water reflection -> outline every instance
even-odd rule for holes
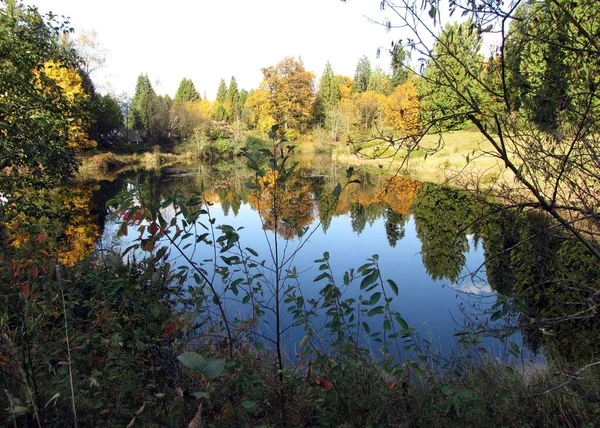
[[[346,269],[359,266],[374,253],[379,254],[385,275],[402,284],[396,309],[403,313],[410,325],[421,326],[446,347],[452,343],[456,319],[460,319],[454,290],[440,285],[450,285],[462,294],[477,297],[500,293],[511,299],[512,307],[520,311],[525,340],[533,348],[541,345],[563,358],[590,358],[597,354],[598,322],[586,312],[585,304],[600,287],[600,267],[579,246],[551,228],[550,220],[542,215],[505,209],[497,205],[475,203],[467,192],[397,176],[387,177],[377,172],[357,171],[360,183],[351,186],[337,199],[333,196],[335,187],[345,176],[345,169],[335,163],[315,163],[298,169],[299,173],[282,185],[275,185],[277,177],[268,174],[262,177],[261,192],[247,188],[244,183],[254,180],[254,174],[241,164],[200,165],[191,170],[180,168],[136,174],[144,198],[157,204],[176,189],[188,194],[203,189],[205,198],[212,203],[216,222],[246,227],[241,236],[261,254],[269,254],[263,231],[275,231],[291,244],[299,243],[298,230],[321,223],[321,230],[310,238],[295,261],[301,271],[310,269],[314,260],[326,250],[332,254],[332,262],[339,273]],[[531,320],[561,317],[567,307],[570,313],[584,312],[585,318],[543,330]],[[121,183],[100,183],[94,201],[104,203]],[[307,274],[301,278],[307,293],[315,292],[311,275]],[[83,238],[79,254],[91,250]],[[579,349],[572,344],[576,340],[583,344]],[[103,240],[108,241],[112,225]],[[274,200],[277,205],[277,216],[273,208]]]

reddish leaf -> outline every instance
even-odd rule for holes
[[[152,222],[149,227],[148,230],[150,234],[154,235],[158,232],[159,228],[159,226],[155,223],[157,222]]]
[[[166,331],[166,335],[169,336],[171,335],[174,330],[176,326],[176,323],[171,323],[167,326]]]
[[[153,251],[155,247],[155,243],[153,239],[149,239],[144,242],[143,241],[142,249],[149,252]]]
[[[26,297],[29,293],[29,284],[27,282],[25,282],[21,284],[23,285],[22,286],[23,293]]]
[[[38,236],[37,240],[39,244],[40,243],[42,242],[46,239],[46,235],[43,233],[42,233]]]

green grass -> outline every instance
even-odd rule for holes
[[[484,139],[480,133],[475,131],[466,130],[443,133],[441,140],[439,135],[426,135],[420,143],[421,149],[413,151],[408,158],[406,150],[399,150],[374,140],[360,144],[360,157],[350,153],[346,146],[338,146],[334,152],[334,157],[340,161],[361,164],[382,165],[395,171],[400,168],[408,175],[420,180],[438,183],[457,182],[457,173],[461,172],[461,177],[483,184],[489,183],[493,181],[504,173],[503,169],[497,159],[489,154],[493,149],[490,143]]]

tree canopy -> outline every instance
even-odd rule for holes
[[[271,114],[276,123],[280,123],[291,138],[298,132],[306,131],[311,118],[311,112],[315,96],[314,91],[314,74],[305,70],[303,64],[289,56],[275,66],[268,67],[263,69],[263,81],[260,88],[266,92]]]
[[[364,92],[368,89],[368,87],[371,75],[371,65],[369,59],[364,55],[358,62],[355,74],[353,83],[353,87],[354,91],[359,93]]]
[[[54,16],[42,17],[36,8],[24,5],[13,0],[7,0],[0,9],[0,87],[2,91],[0,98],[0,178],[2,193],[7,194],[13,186],[27,182],[38,185],[49,185],[57,181],[71,178],[76,171],[75,150],[89,145],[79,132],[87,116],[87,98],[76,75],[76,57],[73,51],[64,48],[60,41],[60,35],[72,31],[65,22],[56,20]]]
[[[179,102],[193,101],[197,101],[201,99],[200,95],[196,89],[191,79],[183,78],[181,81],[174,98],[174,101]]]

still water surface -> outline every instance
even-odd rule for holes
[[[318,292],[325,284],[312,281],[320,273],[314,260],[329,252],[334,274],[340,282],[345,270],[359,267],[371,256],[378,254],[383,277],[394,280],[399,288],[399,295],[393,299],[392,309],[398,311],[419,336],[432,342],[435,348],[447,355],[455,348],[455,332],[463,326],[466,312],[473,315],[472,304],[480,310],[494,304],[495,294],[486,281],[484,252],[485,240],[468,230],[468,217],[460,197],[453,199],[456,193],[428,185],[400,177],[386,177],[376,173],[359,172],[360,184],[351,185],[342,195],[331,216],[325,214],[324,201],[330,198],[333,187],[345,177],[343,167],[331,164],[302,168],[302,177],[282,198],[282,205],[294,219],[294,225],[309,231],[299,238],[291,227],[280,226],[279,246],[281,256],[285,258],[297,250],[289,266],[296,266],[304,298],[318,298]],[[268,212],[243,184],[252,175],[235,166],[231,169],[216,170],[208,167],[200,167],[192,170],[168,169],[159,173],[144,172],[127,177],[137,181],[146,197],[159,203],[172,189],[197,190],[203,185],[213,204],[210,209],[216,225],[225,224],[241,229],[240,238],[243,247],[250,247],[269,263],[275,233],[269,229]],[[123,249],[130,245],[135,228],[131,229],[127,237],[115,238],[120,224],[119,220],[107,218],[99,245],[106,248],[112,246]],[[193,247],[185,251],[198,262],[212,256],[212,250],[205,246]],[[227,308],[229,312],[242,313],[249,311],[240,302],[228,301]],[[357,281],[347,290],[345,297],[365,296]],[[495,353],[500,353],[502,346],[489,340],[484,343]],[[304,333],[298,329],[289,333],[288,340],[297,341]],[[176,214],[167,207],[162,213],[168,220]],[[292,323],[289,315],[283,323]],[[119,188],[112,182],[111,188]]]

